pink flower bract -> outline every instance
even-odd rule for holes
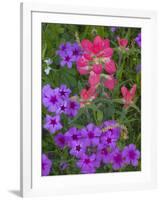
[[[97,74],[101,74],[101,73],[103,69],[101,64],[94,64],[92,70],[94,72]]]
[[[87,59],[83,56],[81,57],[77,60],[77,68],[78,72],[82,75],[90,73],[89,72],[88,62]]]
[[[109,76],[104,83],[104,86],[110,90],[113,90],[116,84],[116,78],[115,80],[113,76]]]
[[[128,44],[128,40],[124,38],[118,38],[118,42],[119,46],[125,48]]]
[[[95,87],[100,81],[100,74],[97,74],[92,71],[90,73],[89,80],[88,81],[91,87]]]
[[[83,39],[81,42],[81,43],[83,50],[87,52],[88,53],[93,54],[98,56],[111,57],[113,53],[113,49],[111,48],[110,47],[110,43],[108,39],[103,39],[99,36],[96,36],[93,41],[93,43],[90,41],[86,39]]]
[[[127,107],[131,104],[136,92],[136,87],[137,87],[135,83],[129,91],[125,86],[123,86],[121,87],[121,91],[123,98],[123,102],[124,100],[125,107]]]
[[[106,72],[110,74],[114,74],[116,72],[116,68],[115,63],[113,60],[108,61],[110,62],[106,62],[105,67]]]

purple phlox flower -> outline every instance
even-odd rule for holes
[[[111,27],[111,32],[115,32],[117,29],[117,27]]]
[[[96,155],[94,154],[90,156],[88,156],[85,154],[81,156],[80,160],[78,160],[76,164],[79,169],[80,167],[81,173],[89,174],[87,173],[94,173],[96,170]]]
[[[65,52],[71,49],[71,43],[69,42],[65,42],[67,43],[63,43],[59,46],[59,50],[56,52],[60,57],[64,57],[61,55],[64,55],[64,53],[67,53]]]
[[[62,161],[59,166],[60,166],[60,169],[63,170],[67,169],[69,165],[68,164],[67,162],[63,161]]]
[[[55,112],[56,114],[65,113],[67,114],[67,110],[70,116],[75,116],[77,113],[78,103],[72,103],[70,104],[75,104],[70,106],[71,107],[70,111],[69,108],[70,100],[68,99],[71,92],[71,91],[67,86],[62,84],[59,88],[52,89],[49,84],[48,84],[44,86],[42,90],[42,97],[43,105],[47,108],[49,112]]]
[[[84,155],[86,148],[86,146],[84,142],[82,141],[84,140],[76,140],[71,143],[71,147],[70,154],[78,158],[82,156],[83,153]]]
[[[73,62],[76,62],[80,56],[81,54],[81,48],[78,44],[77,42],[76,42],[72,44],[68,42],[66,43],[64,43],[59,46],[59,51],[58,49],[57,53],[60,57],[61,59],[60,64],[62,67],[67,66],[69,69],[73,67],[72,66]]]
[[[100,128],[91,123],[87,125],[85,130],[82,134],[82,136],[86,138],[87,139],[87,143],[95,145],[98,145],[99,143],[99,138],[101,134],[101,132]]]
[[[50,85],[46,85],[45,87],[44,85],[43,92],[43,98],[42,96],[43,105],[47,108],[49,112],[55,112],[57,110],[58,106],[58,105],[60,98],[58,94],[59,94],[59,88],[52,89],[48,86]]]
[[[72,62],[74,61],[73,58],[73,54],[72,50],[68,50],[67,52],[63,53],[62,52],[61,59],[62,59],[60,63],[60,64],[63,68],[66,64],[69,69],[72,68]]]
[[[72,143],[73,141],[77,141],[81,139],[82,137],[81,131],[79,130],[75,127],[71,127],[65,134],[68,146],[71,147],[72,147]]]
[[[42,176],[46,176],[49,175],[51,168],[52,164],[51,160],[49,160],[47,156],[45,155],[47,154],[42,154]]]
[[[109,121],[105,121],[102,126],[103,128],[105,127],[109,128],[107,127],[118,127],[117,124],[118,123],[114,120],[107,120]]]
[[[136,72],[139,73],[141,72],[141,64],[138,64],[136,67]]]
[[[67,111],[67,106],[68,102],[65,100],[60,100],[58,106],[57,107],[56,114],[58,114],[58,115],[62,113],[65,113],[66,115]]]
[[[62,149],[65,147],[66,143],[66,138],[64,134],[60,133],[58,133],[54,138],[54,140],[57,146]]]
[[[110,145],[110,139],[108,140],[108,137],[111,138],[111,142],[116,142],[119,138],[121,133],[121,129],[115,120],[108,120],[110,121],[105,121],[102,126],[101,129],[102,127],[102,136],[105,137],[103,136],[107,137],[107,139],[109,143]]]
[[[98,159],[101,163],[102,160],[102,163],[106,164],[111,162],[111,156],[112,148],[108,147],[105,145],[100,143],[97,148],[97,155],[96,153],[97,157],[97,161]]]
[[[43,86],[42,91],[42,97],[47,97],[47,95],[51,90],[52,92],[51,86],[48,84],[47,84]]]
[[[133,144],[129,144],[131,145],[126,146],[123,150],[122,154],[125,160],[126,165],[127,164],[131,164],[132,166],[136,166],[138,165],[138,161],[140,157],[140,153],[139,150],[137,150],[135,145]]]
[[[69,88],[68,89],[66,85],[62,84],[59,89],[59,94],[61,98],[65,99],[69,98],[70,93],[71,95],[71,90]]]
[[[122,166],[123,168],[125,164],[124,159],[122,153],[120,149],[116,147],[115,149],[111,154],[111,158],[112,166],[114,170],[118,170],[122,168]]]
[[[140,48],[141,46],[141,33],[138,33],[137,38],[136,36],[135,41]]]
[[[115,132],[115,129],[111,129],[113,128],[109,129],[104,133],[101,135],[101,142],[109,147],[115,147],[116,143],[118,139],[118,135],[116,133],[118,132]]]
[[[80,107],[80,105],[76,100],[70,99],[68,102],[67,108],[67,112],[68,116],[72,117],[76,116]]]
[[[55,116],[46,115],[44,127],[46,129],[52,134],[53,134],[57,131],[61,129],[62,129],[62,124],[60,122],[60,116],[59,115]]]
[[[75,63],[81,55],[81,48],[76,41],[72,46],[73,60]]]

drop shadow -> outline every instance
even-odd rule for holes
[[[20,191],[18,190],[10,190],[7,192],[9,192],[15,195],[16,196],[21,197]]]

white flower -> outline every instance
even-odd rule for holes
[[[48,65],[51,65],[53,61],[49,58],[43,61]]]
[[[47,67],[44,71],[46,74],[47,75],[49,75],[51,68],[52,67],[48,66]]]

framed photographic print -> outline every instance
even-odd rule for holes
[[[132,11],[101,8],[74,7],[53,5],[29,4],[21,4],[21,192],[22,196],[51,195],[102,192],[116,190],[153,188],[156,183],[156,161],[155,100],[155,75],[156,71],[155,45],[156,14],[151,11]]]

